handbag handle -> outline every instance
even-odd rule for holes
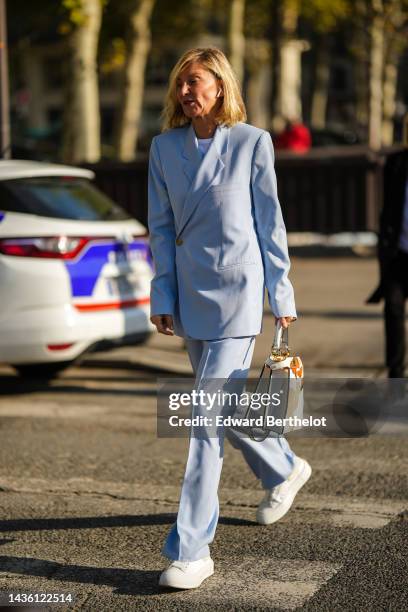
[[[279,318],[275,326],[275,331],[273,343],[271,349],[271,356],[273,360],[279,361],[289,356],[290,352],[288,344],[288,327],[284,329]]]
[[[275,331],[273,343],[272,347],[275,348],[280,349],[281,346],[283,333],[284,329],[280,320],[281,319],[278,319],[275,326]]]

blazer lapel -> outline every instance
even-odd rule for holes
[[[190,187],[186,195],[180,220],[178,234],[179,236],[193,214],[203,196],[212,184],[219,173],[224,168],[227,153],[230,128],[223,126],[217,126],[212,143],[202,160],[196,145],[194,127],[190,124],[186,137],[183,155],[186,159],[183,170],[191,182]]]

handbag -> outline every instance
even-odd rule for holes
[[[288,344],[288,328],[284,329],[278,320],[275,329],[275,335],[270,354],[265,361],[255,388],[251,396],[251,400],[243,419],[250,419],[248,428],[245,428],[250,438],[255,441],[264,441],[268,436],[279,437],[288,432],[302,427],[303,408],[304,402],[303,391],[304,373],[303,364],[300,356],[290,351]],[[266,402],[260,402],[261,394]]]

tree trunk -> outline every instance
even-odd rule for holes
[[[69,60],[67,96],[64,111],[64,144],[63,157],[66,162],[74,163],[83,162],[97,162],[100,158],[100,117],[97,66],[97,52],[99,35],[101,23],[102,8],[100,0],[82,0],[82,10],[85,16],[84,22],[75,29],[70,37],[69,43],[70,55]]]
[[[394,117],[396,106],[397,83],[398,73],[398,58],[397,58],[393,48],[390,48],[386,60],[384,70],[383,101],[382,145],[388,146],[392,145],[394,140]]]
[[[377,14],[373,16],[370,26],[370,65],[369,88],[369,132],[368,136],[369,144],[372,148],[377,149],[381,147],[382,141],[382,107],[383,97],[382,93],[383,81],[384,59],[384,25],[382,16]]]
[[[368,141],[368,103],[369,97],[367,59],[366,54],[362,55],[358,55],[354,64],[354,73],[356,104],[356,118],[358,126],[364,133]]]
[[[280,61],[281,27],[280,28],[281,18],[281,5],[277,2],[272,2],[270,10],[271,21],[270,24],[270,40],[271,56],[270,54],[271,76],[269,89],[270,107],[270,122],[269,129],[274,129],[275,118],[279,115],[278,100],[278,86],[280,79]]]
[[[328,36],[324,35],[321,39],[317,47],[317,51],[315,71],[315,79],[312,97],[311,112],[311,124],[313,128],[320,129],[324,129],[326,125],[326,117],[328,98],[330,74],[330,63],[329,40]]]
[[[29,102],[28,107],[27,124],[30,129],[39,130],[44,130],[48,127],[47,114],[47,110],[45,102],[45,95],[46,89],[44,77],[44,61],[39,52],[24,41],[20,46],[20,51],[22,70],[29,93]]]
[[[353,55],[352,59],[354,88],[355,110],[355,116],[359,132],[363,140],[368,142],[369,106],[370,42],[370,19],[368,13],[368,9],[367,0],[355,0],[355,11],[356,17],[353,21],[352,28],[351,48]]]
[[[150,20],[155,0],[137,0],[134,11],[131,13],[126,42],[126,58],[120,95],[120,104],[116,122],[115,137],[115,147],[118,160],[125,161],[132,161],[135,157],[143,104],[145,71],[148,55],[151,45]]]
[[[280,74],[279,93],[278,97],[279,101],[279,110],[280,114],[292,119],[302,119],[301,84],[301,54],[309,47],[305,41],[292,39],[284,42],[281,47],[280,54]]]
[[[266,41],[246,39],[246,62],[248,78],[246,85],[246,105],[249,123],[263,129],[268,130],[270,126],[270,121],[269,86],[271,79],[271,66],[270,55],[271,51],[270,47]]]
[[[300,119],[302,115],[301,92],[301,53],[310,47],[305,41],[295,39],[299,14],[299,2],[294,1],[288,2],[282,0],[279,9],[275,15],[281,27],[277,37],[277,58],[279,65],[276,69],[276,91],[274,95],[274,115],[272,121],[274,129],[281,127],[282,116],[294,119]]]
[[[244,27],[245,4],[245,0],[231,0],[229,17],[228,40],[229,60],[240,83],[243,84],[244,72],[245,48],[245,40],[243,31]]]

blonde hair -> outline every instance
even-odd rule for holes
[[[170,74],[168,87],[163,111],[161,115],[162,121],[162,131],[169,129],[183,126],[190,122],[189,118],[185,115],[181,106],[177,99],[176,82],[179,75],[189,64],[197,62],[210,72],[222,83],[223,93],[222,103],[215,118],[218,124],[222,124],[230,127],[239,122],[245,122],[247,117],[244,103],[242,97],[239,83],[227,58],[220,49],[212,47],[193,48],[183,54],[177,62]]]

